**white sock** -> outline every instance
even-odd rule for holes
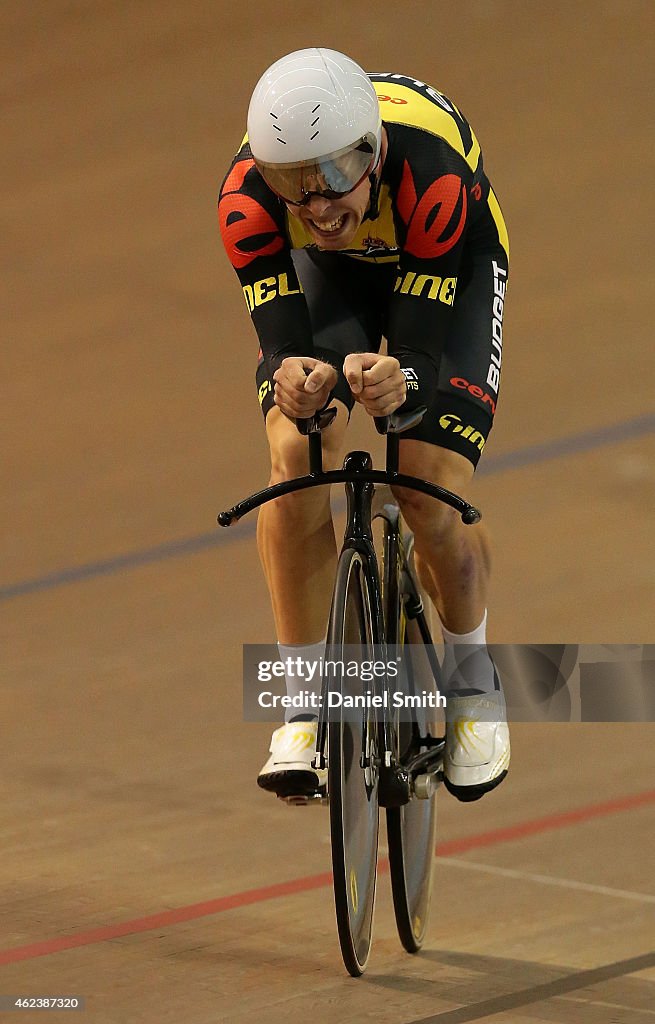
[[[322,660],[325,654],[326,640],[324,639],[317,643],[306,645],[290,645],[278,643],[278,648],[281,660],[285,662],[286,668],[285,672],[287,695],[298,700],[296,705],[285,709],[285,723],[294,720],[306,721],[316,719],[319,711],[318,701],[322,686]],[[316,699],[312,705],[312,694]]]
[[[487,611],[485,610],[483,620],[477,628],[466,634],[451,633],[442,625],[442,632],[444,640],[444,662],[443,667],[446,695],[450,694],[459,696],[483,693],[490,693],[501,689],[495,667],[487,648],[486,637]]]

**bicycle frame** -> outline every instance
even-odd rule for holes
[[[326,770],[327,787],[284,797],[289,802],[326,801],[329,805],[334,897],[339,940],[344,966],[356,978],[366,969],[371,946],[376,886],[380,806],[386,808],[389,863],[395,917],[401,942],[408,953],[416,953],[423,944],[430,900],[436,814],[434,796],[443,762],[445,739],[431,736],[431,725],[425,715],[412,718],[409,736],[391,710],[389,670],[371,680],[371,690],[364,695],[360,672],[354,682],[360,696],[384,699],[360,701],[365,707],[349,722],[341,701],[336,718],[329,713],[329,670],[324,671],[313,768]],[[416,634],[415,621],[428,659],[431,687],[439,689],[439,668],[424,615],[420,591],[412,575],[411,560],[403,550],[398,506],[393,501],[373,513],[375,484],[395,485],[428,494],[458,511],[464,524],[478,523],[481,514],[463,499],[438,485],[399,472],[399,433],[419,423],[426,408],[375,420],[377,430],[387,435],[386,470],[373,470],[369,452],[349,451],[341,470],[323,471],[321,431],[337,414],[333,407],[295,424],[309,442],[309,475],[267,487],[217,516],[220,525],[227,526],[270,500],[312,487],[344,482],[347,496],[347,522],[337,568],[328,627],[329,658],[338,666],[352,637],[367,656],[378,647],[387,667],[391,652],[387,639],[407,655],[406,668],[410,691],[418,678],[409,634]],[[373,536],[373,520],[379,514],[384,520],[384,594]],[[344,697],[348,691],[347,670],[341,666],[338,684]]]
[[[454,493],[436,484],[399,472],[399,434],[418,423],[427,410],[423,407],[412,413],[376,419],[376,429],[387,436],[386,467],[384,471],[373,469],[370,453],[352,450],[346,456],[341,470],[323,471],[321,432],[334,418],[336,410],[328,409],[305,421],[296,421],[299,431],[308,436],[310,469],[307,475],[272,485],[250,496],[218,516],[218,524],[227,527],[255,509],[276,498],[308,488],[341,483],[346,484],[347,518],[342,550],[353,549],[360,554],[375,582],[373,590],[376,607],[370,610],[378,622],[382,621],[381,592],[377,555],[374,547],[372,522],[373,518],[372,505],[375,484],[399,486],[421,492],[445,503],[457,511],[466,525],[476,524],[482,517],[476,508]],[[430,765],[438,759],[440,749],[423,751],[406,766],[394,765],[392,757],[392,729],[388,711],[383,701],[382,731],[383,749],[380,764],[380,805],[390,807],[406,803],[410,795],[411,776],[430,771]],[[328,717],[324,699],[318,720],[316,767],[324,768]],[[424,620],[419,618],[420,627],[432,659],[435,653],[430,646]]]

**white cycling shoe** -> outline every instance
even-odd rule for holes
[[[501,694],[481,694],[460,697],[452,696],[447,699],[446,745],[444,759],[444,782],[448,790],[461,801],[468,802],[476,800],[499,785],[507,774],[510,758],[510,741],[504,702]]]
[[[296,797],[298,802],[304,802],[303,798],[315,797],[324,793],[327,779],[327,769],[315,769],[311,763],[316,753],[317,721],[304,722],[300,721],[284,724],[273,732],[270,748],[270,756],[260,772],[257,781],[258,785],[265,790],[274,792],[280,798],[293,801]]]

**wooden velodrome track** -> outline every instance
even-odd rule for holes
[[[474,492],[496,539],[491,628],[495,641],[640,643],[653,639],[655,453],[651,330],[652,128],[649,111],[655,7],[650,0],[491,0],[302,6],[262,0],[235,5],[198,0],[5,0],[0,9],[3,125],[3,316],[2,612],[0,994],[86,996],[86,1019],[94,1023],[361,1022],[644,1024],[655,1020],[655,733],[650,725],[516,726],[512,774],[497,793],[470,807],[440,796],[440,854],[431,935],[421,957],[403,955],[395,935],[386,874],[380,878],[375,947],[367,977],[356,983],[343,973],[335,936],[325,812],[287,808],[255,788],[270,729],[241,722],[241,644],[274,638],[250,528],[214,530],[215,512],[266,481],[266,454],[253,381],[256,341],[217,235],[216,190],[243,128],[250,90],[263,68],[283,52],[317,43],[346,50],[370,69],[404,71],[445,89],[471,118],[509,223],[513,254],[502,403]],[[361,415],[353,425],[352,447],[373,442]]]

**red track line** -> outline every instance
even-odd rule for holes
[[[610,800],[569,811],[550,815],[505,827],[451,841],[438,846],[437,853],[444,856],[462,853],[471,850],[514,840],[565,827],[619,812],[631,810],[655,803],[655,789],[641,793]]]
[[[0,950],[0,965],[27,960],[120,937],[158,929],[254,904],[330,886],[332,882],[332,873],[322,873],[245,891],[207,901],[168,910],[155,914],[23,946]],[[655,789],[642,793],[610,800],[570,811],[553,814],[441,844],[437,853],[447,856],[527,837],[562,828],[612,814],[655,804]],[[388,871],[388,861],[380,861],[379,871]]]

